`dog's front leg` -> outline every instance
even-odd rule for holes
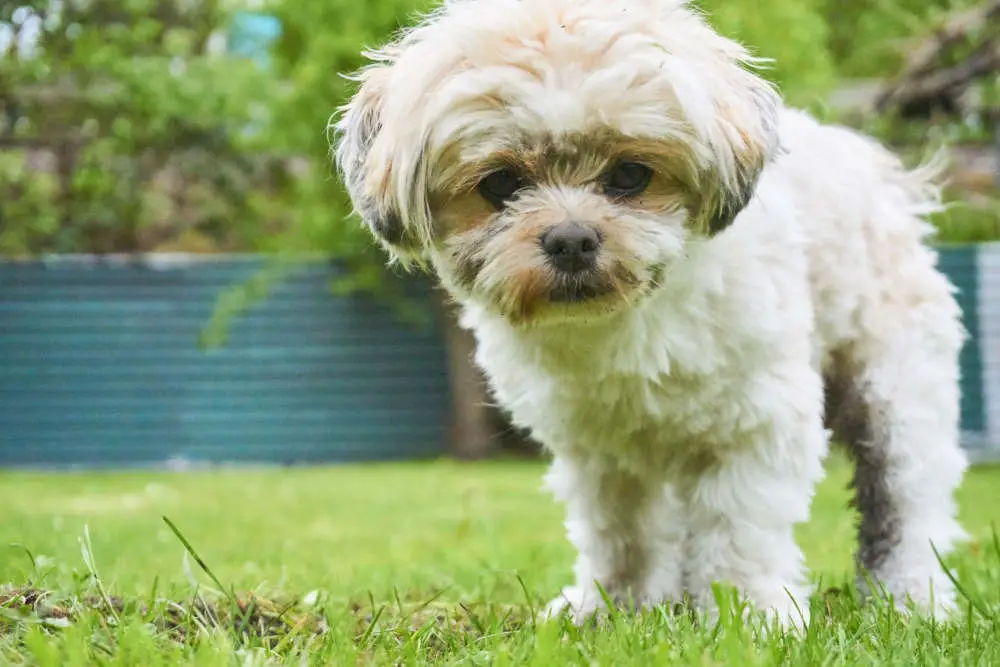
[[[672,513],[680,510],[680,505],[670,488],[619,469],[608,459],[556,457],[545,480],[556,497],[567,504],[566,526],[569,538],[578,551],[574,572],[576,582],[567,588],[549,604],[545,615],[550,617],[566,611],[578,625],[606,606],[598,584],[617,605],[633,604],[637,607],[656,603],[668,598],[679,599],[682,589],[681,539],[662,526],[663,522],[677,517]],[[678,520],[676,524],[679,530],[683,524]]]
[[[761,429],[773,435],[764,442],[752,443],[724,458],[718,468],[694,481],[689,489],[689,520],[690,540],[687,555],[686,585],[695,602],[713,618],[718,611],[712,589],[713,583],[733,585],[754,610],[765,612],[785,626],[804,627],[809,620],[809,595],[803,555],[794,538],[794,525],[807,520],[815,484],[822,475],[822,460],[826,450],[827,436],[818,413],[812,418],[787,422],[783,428]]]

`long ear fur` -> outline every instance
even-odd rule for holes
[[[709,188],[711,194],[703,200],[701,213],[705,228],[711,234],[716,234],[729,227],[754,196],[760,174],[778,149],[778,112],[780,101],[777,95],[767,86],[750,88],[746,93],[748,104],[734,114],[730,114],[726,108],[720,109],[719,122],[725,126],[725,134],[731,156],[730,169],[721,169],[714,176],[715,188]]]
[[[714,158],[711,165],[699,176],[698,199],[695,210],[698,228],[709,234],[716,234],[730,226],[738,215],[752,200],[760,174],[778,150],[778,116],[782,104],[780,96],[770,84],[742,67],[743,63],[737,59],[728,75],[719,82],[714,95],[715,117],[711,125],[712,131],[708,139]]]
[[[372,164],[372,148],[382,129],[382,103],[390,72],[389,65],[377,64],[364,70],[355,78],[361,82],[361,86],[352,98],[340,111],[340,119],[332,123],[334,159],[346,185],[355,211],[376,238],[394,254],[405,249],[412,244],[408,237],[401,217],[385,195],[388,191],[391,165]]]

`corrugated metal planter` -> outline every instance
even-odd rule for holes
[[[950,277],[959,290],[958,298],[971,339],[963,350],[961,360],[962,384],[962,430],[963,444],[974,461],[1000,461],[1000,242],[965,246],[945,247],[940,250],[940,266]]]
[[[392,313],[367,299],[332,296],[329,283],[336,271],[329,263],[315,262],[296,270],[265,300],[233,324],[225,347],[203,350],[197,339],[221,289],[251,277],[263,264],[257,257],[202,258],[156,257],[127,259],[63,258],[33,263],[0,263],[0,466],[127,466],[182,462],[300,463],[396,459],[433,456],[443,452],[450,404],[444,345],[438,329],[423,330],[401,323]]]
[[[434,456],[444,452],[450,404],[446,356],[441,330],[411,327],[368,299],[333,296],[328,288],[337,269],[320,261],[295,270],[268,298],[232,324],[229,341],[222,348],[203,350],[196,343],[221,289],[252,276],[263,264],[257,257],[186,258],[160,257],[108,261],[68,257],[40,262],[0,264],[0,466],[138,466],[169,462],[258,463],[296,463],[380,460]],[[1000,243],[941,249],[941,265],[955,283],[971,340],[962,353],[962,442],[975,460],[1000,460]],[[419,288],[415,297],[428,298],[427,288]]]

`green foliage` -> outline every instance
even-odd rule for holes
[[[944,18],[946,14],[978,4],[978,0],[825,0],[825,6],[821,9],[829,30],[828,48],[842,77],[880,77],[896,71],[901,67],[914,39],[926,36],[930,28]]]
[[[967,202],[960,199],[954,199],[946,210],[933,216],[932,220],[937,228],[937,239],[940,243],[951,244],[963,244],[993,242],[1000,239],[1000,197],[975,203]]]
[[[351,260],[356,289],[376,288],[382,270],[373,270],[372,262],[381,268],[384,258],[353,216],[346,193],[333,172],[329,158],[329,139],[326,129],[332,114],[353,93],[353,85],[343,77],[364,64],[360,51],[384,41],[396,30],[412,21],[419,10],[427,9],[431,3],[411,0],[383,0],[361,3],[350,0],[336,0],[312,3],[288,0],[275,2],[267,9],[282,21],[283,33],[273,52],[274,75],[282,81],[283,94],[272,99],[270,108],[271,118],[266,140],[274,150],[303,157],[310,162],[297,179],[291,180],[282,195],[289,208],[294,206],[293,223],[286,247],[296,251],[322,251]]]
[[[793,104],[808,105],[827,94],[836,82],[836,65],[830,52],[825,46],[829,36],[829,28],[823,14],[823,0],[738,0],[702,0],[699,4],[708,14],[710,22],[720,32],[749,46],[756,55],[774,60],[771,71],[763,71],[763,75],[778,84],[784,96]]]
[[[283,255],[278,262],[302,253],[323,253],[338,258],[348,269],[332,287],[337,293],[360,292],[373,295],[393,307],[400,316],[413,320],[426,320],[426,306],[414,304],[403,296],[402,283],[386,278],[385,257],[353,215],[348,197],[333,171],[329,153],[328,123],[334,111],[348,99],[354,87],[344,76],[363,66],[362,49],[383,42],[396,30],[412,21],[418,12],[430,7],[430,2],[406,0],[300,2],[296,0],[273,0],[265,10],[282,21],[282,34],[272,51],[270,75],[282,83],[268,103],[269,122],[262,128],[260,138],[273,152],[296,161],[296,167],[269,202],[281,214],[283,234],[271,240],[269,247]],[[235,285],[222,294],[202,340],[207,346],[223,342],[229,322],[266,295],[266,280],[256,278],[244,284]],[[280,268],[269,269],[271,277],[280,275]]]
[[[58,232],[60,221],[57,204],[58,183],[52,175],[42,172],[33,172],[27,155],[22,152],[0,153],[0,201],[4,202],[1,208],[0,224],[0,255],[22,255],[30,248],[39,246]]]
[[[232,17],[217,0],[195,3],[178,0],[110,0],[88,3],[64,2],[62,15],[53,15],[49,4],[34,3],[45,27],[33,58],[19,58],[9,51],[0,61],[0,254],[17,255],[45,253],[159,250],[275,252],[285,256],[318,252],[341,258],[348,270],[336,290],[370,292],[403,306],[396,281],[386,280],[384,257],[350,212],[349,202],[330,165],[326,127],[332,112],[347,100],[354,86],[342,76],[362,65],[361,49],[383,43],[393,32],[436,4],[436,0],[323,1],[271,0],[259,10],[279,17],[283,27],[266,72],[246,60],[209,54],[208,44],[225,30]],[[749,45],[755,54],[775,61],[763,74],[776,82],[792,103],[816,108],[842,76],[880,76],[897,70],[905,53],[904,39],[921,33],[946,10],[974,2],[964,0],[694,0],[720,31]],[[267,292],[258,282],[229,290],[224,310],[233,316]],[[0,7],[0,28],[24,28],[14,23],[16,2]],[[894,134],[921,137],[920,130],[894,126]]]
[[[206,54],[206,44],[227,16],[214,2],[190,3],[153,0],[109,0],[97,3],[51,3],[31,12],[7,2],[0,12],[0,25],[23,36],[33,20],[45,27],[29,53],[11,49],[0,58],[0,120],[0,205],[5,224],[0,250],[17,255],[57,252],[125,252],[177,248],[187,243],[201,250],[254,248],[268,230],[258,199],[248,195],[267,185],[267,160],[258,156],[263,148],[243,132],[270,96],[270,79],[262,78],[250,63]]]

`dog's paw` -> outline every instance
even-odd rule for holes
[[[786,603],[782,603],[763,609],[763,622],[757,629],[763,639],[769,636],[772,630],[776,628],[781,632],[788,632],[801,634],[805,633],[810,623],[810,613],[808,597],[798,606],[790,600]]]
[[[803,593],[797,598],[798,604],[789,596],[775,595],[755,599],[743,597],[740,601],[732,600],[726,605],[725,613],[719,608],[717,600],[711,599],[705,600],[699,605],[700,621],[708,628],[720,623],[724,615],[728,619],[738,616],[743,627],[749,629],[755,638],[766,638],[777,630],[777,634],[790,633],[804,633],[810,624],[809,596]]]
[[[877,579],[873,589],[868,578],[861,578],[858,582],[859,591],[865,604],[890,604],[898,614],[906,616],[914,615],[932,617],[939,621],[947,621],[960,611],[956,599],[956,594],[953,584],[944,572],[936,571],[923,576],[914,575],[909,577],[885,578]]]
[[[606,605],[598,590],[587,590],[577,586],[565,587],[562,592],[549,603],[541,615],[542,620],[552,620],[566,614],[575,625],[579,626],[596,616],[598,612],[602,610],[606,611]]]
[[[568,586],[548,604],[540,616],[544,620],[551,620],[566,613],[575,625],[580,626],[589,621],[596,621],[606,617],[612,612],[605,598],[596,587],[584,588],[577,586]],[[647,598],[643,597],[636,601],[627,593],[621,594],[609,594],[613,609],[625,613],[641,613],[641,611],[651,609],[653,605]]]

